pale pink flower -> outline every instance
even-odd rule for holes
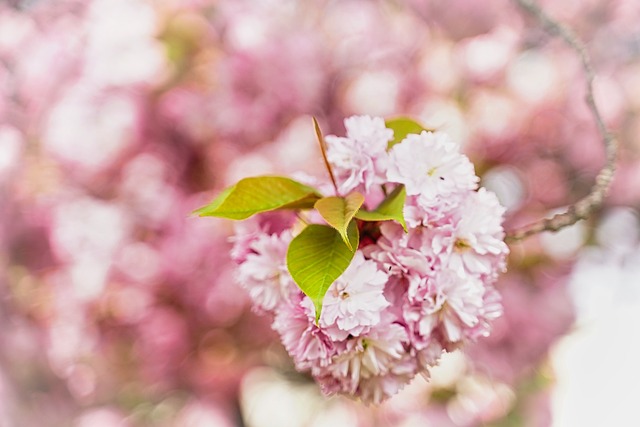
[[[442,308],[440,312],[442,329],[447,340],[454,343],[460,341],[464,336],[464,330],[476,327],[480,322],[479,318],[483,313],[483,298],[485,291],[483,284],[479,279],[468,277],[462,278],[445,270],[438,278],[446,303]]]
[[[282,302],[287,300],[294,294],[299,291],[287,269],[286,262],[286,252],[292,237],[290,232],[284,232],[280,234],[261,234],[251,242],[250,247],[253,252],[247,255],[245,261],[238,266],[238,282],[248,291],[257,309],[268,311],[272,311]]]
[[[487,275],[495,274],[505,268],[505,258],[509,251],[504,239],[504,232],[501,224],[505,210],[499,203],[495,194],[481,188],[476,192],[472,192],[468,195],[457,209],[455,226],[449,240],[450,247],[446,255],[448,266],[462,276],[468,273]]]
[[[430,369],[438,364],[442,355],[445,351],[445,349],[437,338],[432,336],[427,342],[427,344],[423,346],[416,346],[412,341],[412,354],[416,361],[419,371],[424,378],[429,379],[430,377]]]
[[[429,205],[425,205],[421,200],[420,195],[407,196],[403,212],[406,224],[411,228],[416,228],[422,226],[438,226],[447,222],[453,211],[457,208],[468,192],[457,194],[450,194],[446,196],[439,195],[434,198]]]
[[[365,335],[349,339],[343,344],[343,348],[333,357],[332,362],[326,369],[318,372],[315,376],[323,387],[323,391],[330,393],[337,391],[360,397],[368,403],[373,402],[378,403],[398,391],[401,386],[398,382],[405,384],[415,375],[415,364],[407,358],[405,346],[408,342],[407,330],[402,326],[386,319]]]
[[[418,304],[418,311],[414,306],[407,309],[407,319],[417,322],[416,329],[421,336],[428,336],[438,330],[443,340],[443,344],[457,344],[466,338],[472,340],[487,333],[489,329],[488,321],[497,318],[501,313],[501,307],[497,293],[490,285],[486,285],[478,278],[474,276],[468,276],[462,277],[450,270],[442,270],[438,275],[432,278],[418,280],[415,285],[417,289],[413,304]]]
[[[388,142],[392,140],[394,135],[393,130],[387,128],[383,119],[379,117],[361,116],[352,116],[344,120],[347,133],[347,137],[361,147],[368,148],[373,153],[380,153],[387,150]]]
[[[369,192],[373,185],[384,183],[388,157],[386,150],[388,142],[393,139],[393,131],[385,127],[384,120],[377,117],[373,118],[368,116],[354,116],[345,120],[345,126],[347,130],[347,138],[330,135],[325,138],[327,146],[327,157],[332,166],[338,182],[338,189],[341,194],[346,194],[354,190],[359,190],[365,193]]]
[[[423,375],[428,376],[428,369],[437,363],[444,349],[440,334],[434,331],[438,325],[439,319],[438,313],[443,307],[446,300],[444,295],[438,291],[434,280],[424,277],[412,276],[409,281],[409,287],[403,308],[403,318],[407,325],[411,343],[411,350]]]
[[[426,275],[430,273],[434,264],[438,261],[436,254],[432,252],[425,235],[425,229],[412,229],[406,234],[401,226],[393,222],[389,221],[381,224],[380,229],[381,234],[375,245],[369,245],[362,249],[365,256],[378,262],[384,271],[394,275],[402,275],[415,274]]]
[[[410,354],[406,354],[401,359],[394,362],[387,374],[362,378],[356,394],[363,402],[377,405],[401,391],[403,387],[412,380],[416,373],[416,362]]]
[[[459,153],[458,145],[451,141],[446,134],[439,132],[429,132],[423,131],[420,135],[410,134],[400,143],[395,145],[389,152],[390,158],[387,173],[388,181],[404,184],[408,195],[419,195],[418,201],[424,207],[432,207],[439,197],[444,197],[461,192],[475,189],[478,181],[473,166],[467,157]]]
[[[233,244],[230,254],[232,260],[239,264],[245,261],[247,256],[254,251],[251,246],[256,239],[265,234],[279,234],[290,228],[295,217],[291,212],[283,211],[272,211],[263,213],[254,216],[244,221],[234,223],[235,233],[229,239]]]
[[[385,324],[373,330],[365,336],[354,338],[347,341],[345,350],[335,357],[330,369],[334,375],[345,380],[347,387],[351,392],[355,391],[361,378],[367,378],[388,373],[396,361],[400,360],[405,352],[403,343],[408,342],[408,337],[406,331],[400,324]]]
[[[372,326],[380,322],[380,312],[390,305],[383,295],[385,285],[388,279],[387,274],[379,270],[376,263],[365,259],[361,251],[357,251],[351,263],[347,269],[331,286],[324,297],[323,306],[320,322],[332,337],[339,340],[345,338],[349,335],[358,336],[367,331]]]
[[[322,328],[316,325],[313,307],[308,298],[298,295],[293,301],[281,305],[276,313],[272,326],[279,334],[286,349],[293,359],[297,369],[302,370],[317,370],[329,365],[332,357],[335,353],[335,344]]]

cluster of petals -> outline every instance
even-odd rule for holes
[[[347,137],[340,137],[331,135],[326,137],[328,159],[338,180],[338,192],[345,194],[356,189],[364,194],[371,192],[373,185],[386,183],[386,175],[388,159],[386,152],[389,141],[393,139],[393,131],[385,127],[384,119],[377,117],[373,118],[366,116],[353,116],[345,120],[345,126],[347,133]]]
[[[347,137],[326,137],[328,158],[338,181],[338,190],[342,195],[356,190],[365,195],[365,208],[374,209],[383,193],[403,184],[407,195],[404,210],[407,230],[393,220],[361,225],[361,242],[349,267],[329,288],[324,298],[321,316],[316,323],[314,304],[297,287],[286,269],[286,249],[294,233],[294,226],[274,232],[265,219],[250,232],[236,236],[235,260],[239,263],[237,279],[248,290],[257,310],[273,314],[273,327],[279,334],[297,369],[310,372],[325,394],[344,394],[375,405],[395,394],[417,374],[429,375],[429,369],[437,363],[443,352],[453,351],[465,343],[489,335],[492,321],[503,313],[500,298],[493,284],[503,270],[508,252],[502,226],[504,210],[493,193],[478,187],[478,178],[470,161],[443,132],[425,132],[410,135],[388,149],[393,133],[381,118],[354,116],[345,120]]]

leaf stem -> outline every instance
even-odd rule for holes
[[[313,122],[315,131],[320,148],[326,168],[329,174],[332,183],[335,190],[336,196],[340,196],[334,174],[326,153],[326,143],[319,125],[317,119],[313,116]]]
[[[592,212],[601,206],[610,187],[615,171],[618,152],[618,143],[606,126],[595,101],[593,91],[593,83],[595,76],[586,47],[568,27],[555,20],[547,14],[534,2],[530,0],[513,0],[518,6],[536,18],[548,33],[559,37],[579,56],[586,79],[586,102],[593,116],[604,145],[606,157],[605,164],[595,179],[595,183],[588,195],[571,205],[563,212],[548,218],[544,218],[521,228],[509,231],[506,237],[507,241],[517,241],[545,231],[555,232],[574,224],[579,220],[588,218]]]
[[[297,217],[300,221],[306,225],[309,225],[310,223],[309,219],[304,216],[300,211],[295,211],[295,213]]]

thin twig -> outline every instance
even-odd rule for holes
[[[586,102],[593,115],[605,147],[606,161],[602,169],[597,175],[595,184],[588,195],[567,208],[566,211],[508,232],[506,237],[510,241],[517,241],[538,233],[546,231],[556,232],[563,228],[574,224],[579,220],[588,218],[592,212],[601,206],[611,184],[615,170],[618,148],[618,144],[606,126],[594,99],[593,88],[593,81],[595,77],[588,52],[585,46],[569,28],[550,17],[535,3],[529,0],[514,0],[515,3],[527,12],[536,17],[548,33],[558,36],[562,39],[579,55],[586,78]]]
[[[317,119],[313,117],[314,128],[320,148],[326,168],[329,174],[332,183],[336,193],[339,197],[339,192],[335,177],[330,163],[328,160],[327,155],[326,143],[319,125]]]

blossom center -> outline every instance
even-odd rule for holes
[[[466,240],[460,238],[455,241],[454,245],[454,249],[457,253],[461,253],[464,252],[470,248],[471,248],[471,244]]]
[[[281,275],[281,273],[279,272],[274,272],[274,273],[267,277],[266,276],[266,280],[271,281],[275,281],[280,279]]]

